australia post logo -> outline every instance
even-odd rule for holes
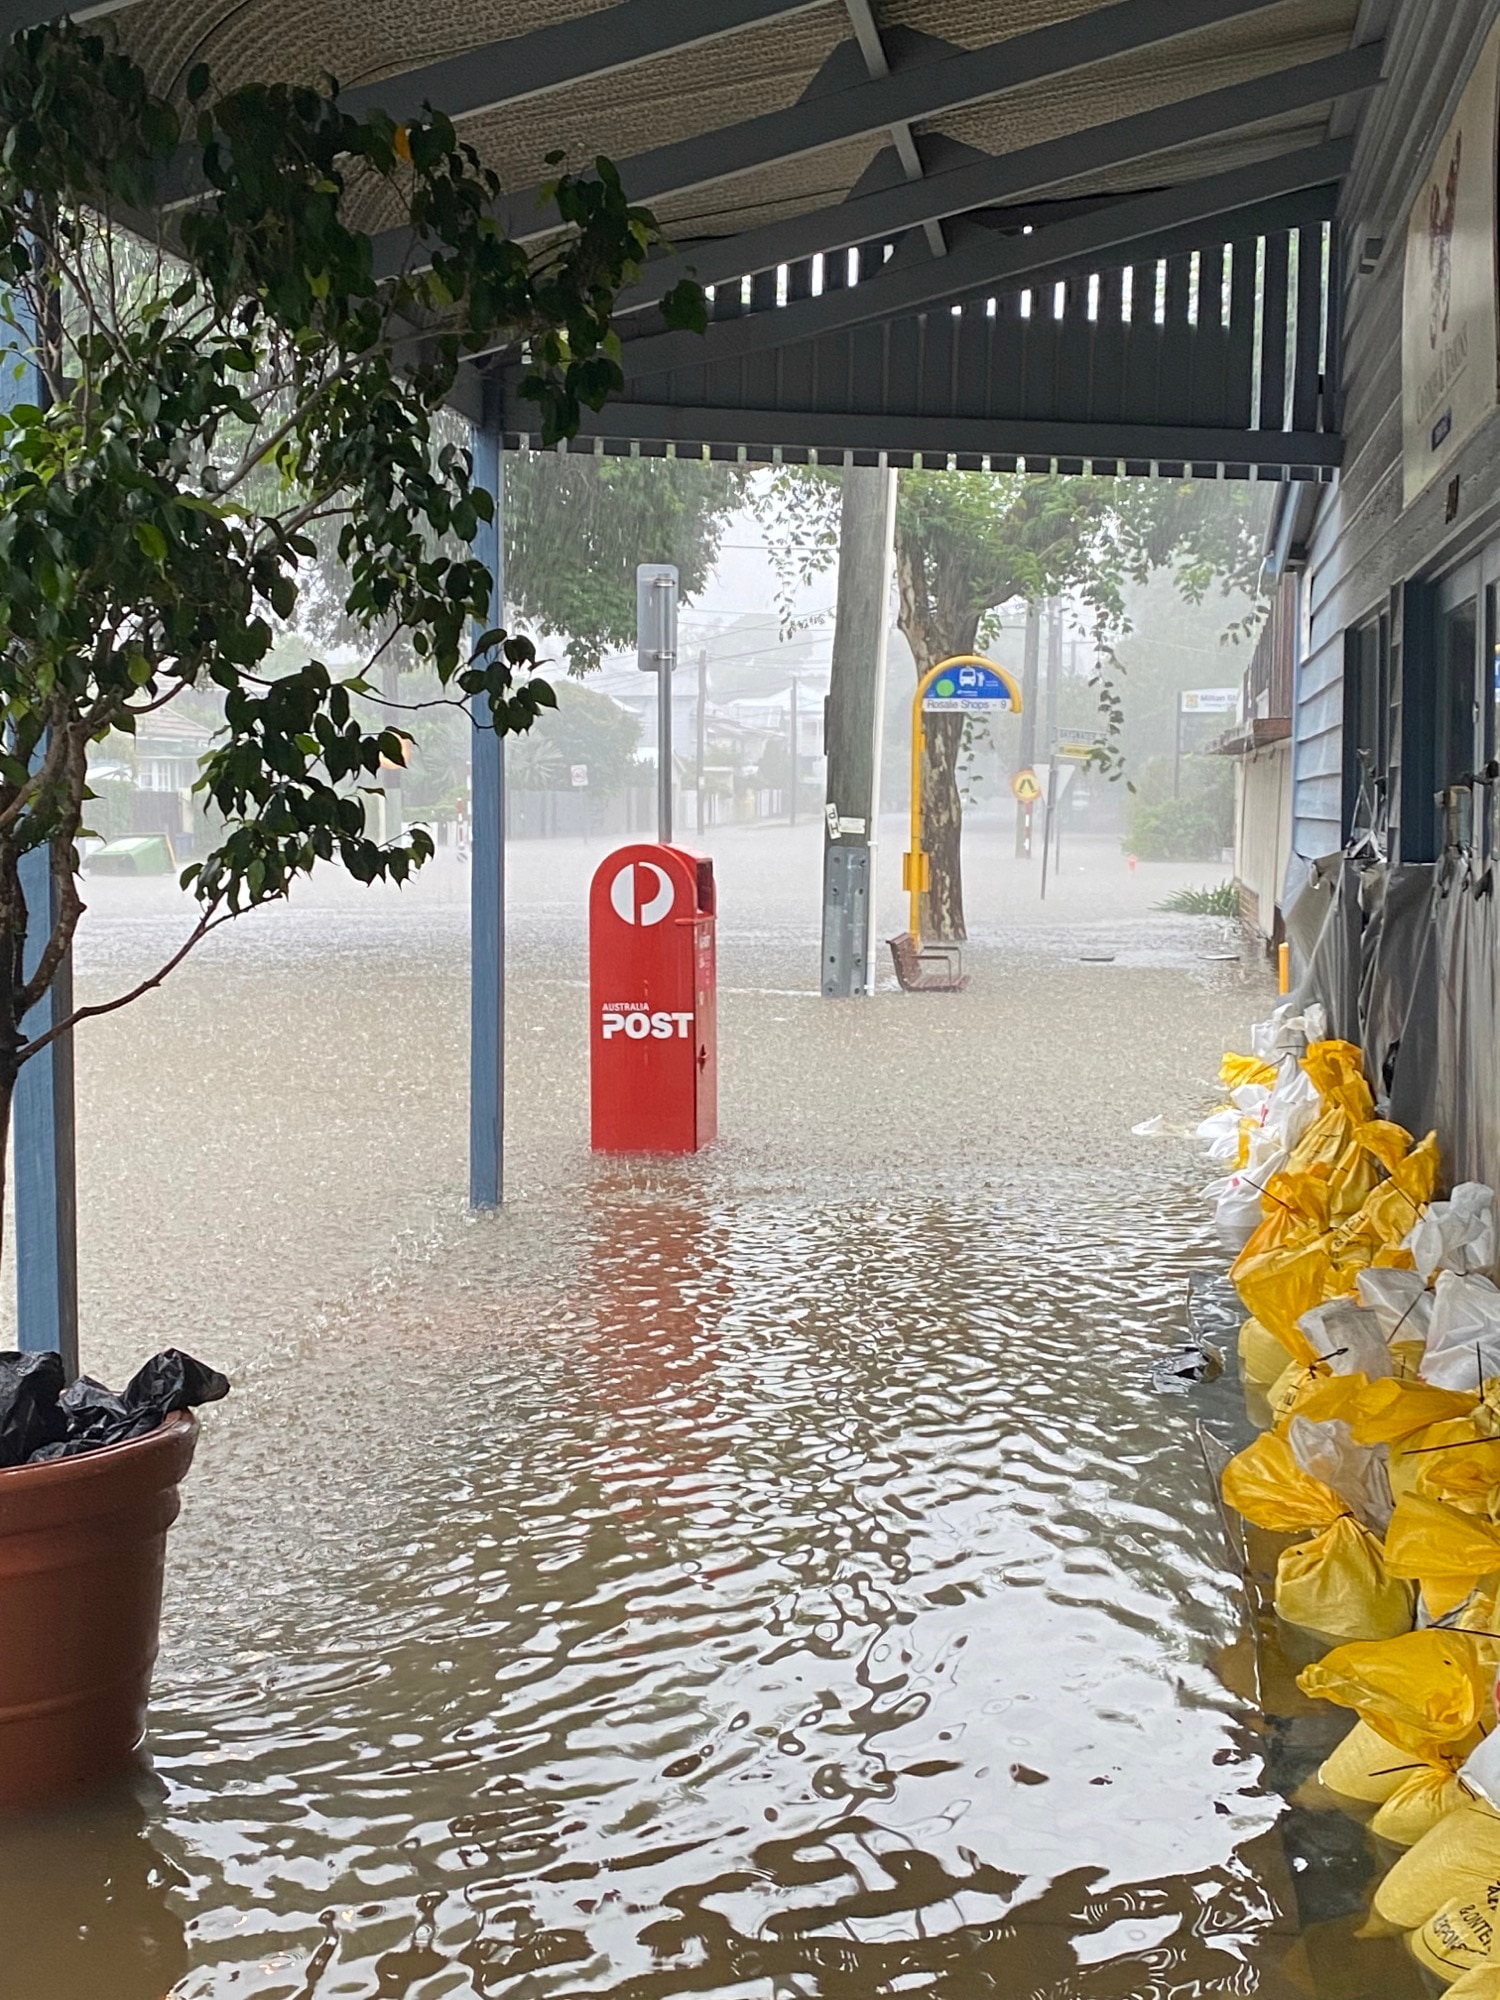
[[[692,1011],[652,1011],[641,1002],[604,1002],[602,1008],[601,1030],[603,1039],[608,1040],[618,1036],[634,1040],[653,1039],[657,1040],[690,1039],[693,1017]]]
[[[627,925],[649,927],[660,923],[671,913],[675,899],[675,888],[670,876],[659,864],[648,860],[628,862],[618,871],[610,885],[609,900],[617,916]]]

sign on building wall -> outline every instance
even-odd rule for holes
[[[1500,76],[1500,30],[1488,40],[1433,160],[1409,219],[1405,255],[1403,329],[1404,492],[1407,504],[1428,486],[1497,405],[1496,220],[1497,81]]]

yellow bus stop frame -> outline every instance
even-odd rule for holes
[[[1021,690],[1011,673],[986,656],[966,654],[949,657],[932,667],[920,678],[913,698],[912,721],[912,760],[910,849],[903,857],[903,887],[909,895],[909,931],[915,943],[920,945],[920,899],[930,886],[930,857],[922,848],[922,766],[926,743],[924,702],[930,686],[949,669],[964,666],[982,666],[992,671],[1005,685],[1011,696],[1011,706],[1002,712],[1020,715],[1023,706]]]

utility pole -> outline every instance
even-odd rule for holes
[[[842,477],[837,605],[829,693],[825,709],[826,791],[824,850],[821,993],[832,998],[863,996],[871,989],[875,865],[889,599],[892,572],[896,474],[886,467],[850,465]]]
[[[790,685],[789,728],[790,772],[789,807],[789,825],[797,824],[798,762],[798,675],[792,674]]]
[[[1041,609],[1037,600],[1028,600],[1025,625],[1019,769],[1034,769],[1036,757],[1036,707],[1039,679]],[[1023,804],[1018,803],[1015,839],[1016,858],[1031,859],[1034,804],[1028,801]]]
[[[706,646],[699,649],[696,716],[696,830],[701,835],[705,828],[705,806],[706,700],[708,651]]]

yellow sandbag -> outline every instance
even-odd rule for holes
[[[1287,1367],[1289,1356],[1282,1344],[1254,1318],[1248,1318],[1241,1328],[1238,1347],[1242,1379],[1267,1389]]]
[[[1354,1138],[1388,1173],[1392,1173],[1405,1159],[1413,1144],[1413,1135],[1400,1125],[1388,1120],[1373,1119],[1355,1128]]]
[[[1491,1678],[1477,1641],[1467,1633],[1430,1629],[1371,1643],[1354,1643],[1337,1648],[1299,1673],[1296,1684],[1305,1694],[1354,1709],[1374,1729],[1398,1747],[1430,1763],[1442,1755],[1459,1756],[1473,1746],[1489,1704]]]
[[[1309,1243],[1318,1234],[1311,1222],[1291,1204],[1280,1199],[1266,1200],[1263,1193],[1263,1217],[1232,1262],[1228,1275],[1236,1283],[1241,1270],[1255,1266],[1270,1250]]]
[[[1317,1772],[1318,1780],[1326,1789],[1345,1799],[1382,1805],[1425,1764],[1393,1745],[1365,1722],[1359,1719]]]
[[[1392,1179],[1396,1186],[1420,1208],[1424,1207],[1434,1198],[1441,1172],[1441,1159],[1436,1132],[1431,1130],[1392,1171]]]
[[[1453,1981],[1463,1974],[1492,1965],[1497,1938],[1497,1922],[1493,1906],[1488,1899],[1460,1895],[1451,1899],[1408,1938],[1409,1947],[1420,1963],[1446,1981]]]
[[[1500,2000],[1500,1964],[1492,1960],[1462,1974],[1448,1990],[1447,2000]]]
[[[1343,1108],[1336,1104],[1327,1106],[1307,1129],[1288,1156],[1284,1172],[1295,1179],[1321,1168],[1326,1176],[1349,1144],[1354,1126]]]
[[[1327,1212],[1331,1222],[1342,1222],[1357,1213],[1383,1177],[1378,1170],[1376,1161],[1361,1142],[1356,1131],[1329,1174]]]
[[[1289,1533],[1328,1528],[1348,1512],[1344,1502],[1334,1490],[1301,1470],[1284,1438],[1273,1432],[1263,1433],[1225,1465],[1220,1482],[1225,1500],[1254,1525],[1276,1532]]]
[[[1219,1071],[1219,1082],[1230,1092],[1248,1085],[1259,1085],[1270,1090],[1278,1080],[1278,1073],[1275,1067],[1255,1056],[1231,1052],[1223,1054]]]
[[[1391,1575],[1384,1560],[1380,1540],[1347,1513],[1314,1538],[1284,1550],[1278,1561],[1274,1595],[1274,1610],[1288,1623],[1346,1641],[1376,1641],[1411,1631],[1415,1615],[1415,1592],[1410,1583]]]
[[[1405,1493],[1418,1490],[1419,1484],[1427,1491],[1428,1468],[1453,1455],[1453,1448],[1472,1445],[1476,1440],[1476,1414],[1435,1422],[1391,1444],[1389,1450],[1389,1468],[1393,1498],[1400,1499]]]
[[[1471,1393],[1445,1390],[1393,1377],[1366,1382],[1355,1406],[1346,1415],[1356,1442],[1368,1445],[1385,1443],[1394,1445],[1433,1425],[1468,1417],[1478,1401]]]
[[[1428,1764],[1406,1776],[1387,1802],[1383,1803],[1371,1822],[1372,1832],[1396,1845],[1410,1848],[1447,1814],[1461,1805],[1469,1795],[1451,1764]]]
[[[1280,1244],[1250,1259],[1240,1258],[1231,1274],[1246,1311],[1261,1322],[1297,1358],[1310,1362],[1315,1352],[1297,1325],[1303,1314],[1324,1302],[1333,1267],[1325,1240],[1314,1237],[1305,1241]]]
[[[1466,1599],[1484,1578],[1500,1571],[1500,1530],[1474,1515],[1414,1492],[1407,1492],[1398,1500],[1385,1537],[1385,1561],[1391,1575],[1419,1581],[1429,1616],[1443,1618]]]
[[[1345,1041],[1330,1039],[1310,1044],[1301,1065],[1328,1104],[1339,1106],[1355,1126],[1369,1122],[1374,1116],[1373,1097],[1364,1076],[1363,1055],[1360,1049]]]
[[[1492,1887],[1500,1892],[1500,1815],[1479,1800],[1470,1798],[1445,1816],[1392,1866],[1375,1890],[1374,1911],[1386,1923],[1409,1932],[1422,1926],[1439,1910],[1455,1898],[1474,1899],[1486,1906]]]
[[[1416,1465],[1410,1491],[1477,1516],[1491,1516],[1500,1500],[1500,1439],[1482,1430],[1476,1421],[1433,1427],[1453,1434],[1449,1438],[1423,1433],[1419,1447],[1410,1453]]]
[[[1296,1415],[1304,1415],[1315,1421],[1326,1420],[1328,1415],[1337,1413],[1347,1393],[1337,1386],[1345,1379],[1335,1376],[1327,1363],[1315,1363],[1309,1366],[1292,1361],[1265,1392],[1276,1432],[1284,1435],[1291,1418]]]
[[[1396,1379],[1405,1382],[1417,1382],[1420,1378],[1420,1368],[1425,1355],[1425,1342],[1418,1340],[1393,1340],[1390,1350]]]

